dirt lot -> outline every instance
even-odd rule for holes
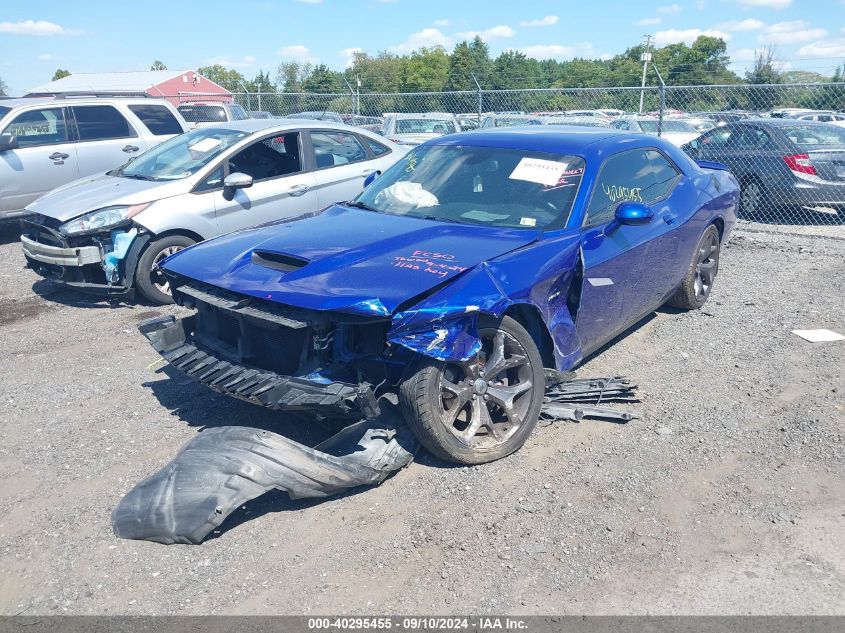
[[[135,329],[138,321],[164,310],[141,306],[110,307],[55,288],[24,269],[13,232],[0,238],[0,518],[0,614],[482,613],[589,613],[828,614],[845,612],[845,400],[845,343],[810,344],[789,333],[791,329],[825,327],[845,332],[845,240],[737,232],[726,250],[712,299],[701,313],[661,311],[584,365],[580,376],[624,374],[641,384],[640,418],[624,426],[600,422],[556,423],[538,428],[522,451],[497,463],[471,468],[452,467],[425,456],[378,487],[324,502],[294,502],[272,493],[246,505],[202,546],[169,546],[116,539],[110,529],[110,511],[128,489],[169,461],[183,443],[204,428],[228,424],[256,425],[314,443],[326,431],[223,397],[191,381],[149,368],[157,356]]]

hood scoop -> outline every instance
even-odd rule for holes
[[[254,250],[251,257],[251,261],[255,264],[278,271],[287,273],[298,270],[306,266],[310,261],[306,259],[288,254],[262,250]]]

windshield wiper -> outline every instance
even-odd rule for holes
[[[122,177],[146,181],[152,181],[156,180],[155,178],[138,174],[132,174],[121,172],[119,175]]]
[[[348,201],[341,203],[347,206],[352,207],[374,212],[381,212],[380,210],[372,207],[362,202],[357,201],[353,200],[354,201]]]
[[[442,217],[431,215],[426,215],[424,216],[415,216],[417,217],[421,217],[424,219],[436,221],[453,223],[464,224],[464,223],[457,219],[451,218]]]

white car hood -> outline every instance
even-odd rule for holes
[[[164,182],[147,181],[107,175],[106,174],[78,179],[53,190],[29,205],[26,210],[65,222],[88,212],[110,206],[139,204],[158,200],[189,192],[193,181],[186,179]]]

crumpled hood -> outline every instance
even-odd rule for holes
[[[179,252],[166,260],[163,268],[178,274],[236,292],[309,309],[341,311],[370,316],[387,316],[403,303],[449,280],[477,264],[533,242],[541,232],[534,230],[506,229],[449,223],[379,213],[336,205],[318,216],[292,222],[274,224],[229,234]]]
[[[67,221],[88,212],[110,206],[140,204],[187,192],[189,188],[184,179],[166,182],[157,182],[110,176],[103,174],[78,179],[62,186],[41,197],[27,207],[29,211],[62,221]]]

